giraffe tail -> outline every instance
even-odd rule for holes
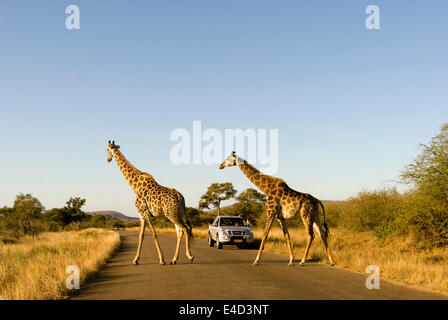
[[[190,241],[190,242],[194,242],[194,238],[192,230],[192,227],[190,222],[186,216],[186,221],[185,226],[187,230],[187,235]],[[183,194],[178,193],[178,198],[181,203],[182,207],[184,211],[184,213],[186,212],[185,207],[185,201],[183,196],[181,195]]]
[[[323,213],[324,222],[323,223],[323,229],[329,239],[330,236],[330,232],[328,226],[326,222],[325,215],[325,211],[323,203],[319,200],[318,201],[322,209]]]
[[[193,231],[192,233],[192,228],[191,224],[189,220],[186,220],[187,231],[187,235],[190,241],[193,242],[194,240]]]

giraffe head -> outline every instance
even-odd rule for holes
[[[120,147],[119,145],[115,145],[115,141],[112,141],[112,144],[110,140],[108,142],[108,147],[107,149],[108,153],[107,162],[110,162],[112,160],[113,156],[113,150],[115,149],[119,149]]]
[[[224,169],[224,168],[237,165],[237,163],[243,163],[244,161],[243,159],[236,155],[235,151],[233,151],[221,164],[219,167],[219,169]]]

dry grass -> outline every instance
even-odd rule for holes
[[[411,236],[382,240],[378,240],[369,232],[353,232],[338,228],[331,229],[330,247],[337,266],[365,274],[366,267],[370,265],[377,265],[380,269],[382,279],[394,280],[409,285],[448,294],[448,248],[440,248],[426,249],[417,247]],[[288,254],[282,231],[274,226],[270,232],[269,238],[265,245],[265,250],[273,253]],[[293,242],[295,260],[301,260],[306,244],[306,235],[304,229],[289,229]],[[316,237],[312,245],[308,259],[324,263],[328,263],[327,257],[324,246],[320,238]],[[194,229],[194,236],[199,239],[207,239],[207,229]],[[254,229],[255,238],[261,239],[262,229]],[[160,229],[159,233],[175,233],[175,229]]]
[[[337,266],[359,272],[364,273],[368,265],[377,265],[380,269],[382,278],[401,282],[413,286],[432,290],[448,294],[448,249],[439,248],[427,249],[416,247],[412,237],[402,237],[384,240],[378,240],[369,232],[353,232],[341,229],[331,229],[330,247]],[[287,254],[287,250],[283,235],[280,229],[273,229],[269,236],[270,240],[266,242],[265,250],[272,252]],[[294,247],[294,254],[297,260],[302,258],[306,244],[306,235],[304,229],[295,229],[290,231]],[[316,237],[312,245],[308,259],[328,263],[327,257],[324,246],[320,238]],[[262,231],[257,229],[254,236],[261,237]]]
[[[91,273],[98,269],[118,246],[120,241],[118,233],[111,231],[99,229],[88,229],[83,231],[54,232],[44,233],[37,239],[25,238],[14,244],[0,246],[0,299],[28,300],[59,299],[67,298],[68,293],[65,282],[67,277],[66,267],[70,265],[79,266],[81,282]]]

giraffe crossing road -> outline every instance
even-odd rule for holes
[[[115,140],[111,143],[109,140],[107,151],[108,151],[107,162],[111,162],[114,157],[117,164],[124,177],[136,195],[135,205],[140,215],[140,232],[136,255],[132,262],[137,265],[139,261],[142,243],[144,238],[146,225],[148,225],[155,243],[158,252],[159,264],[164,265],[165,263],[163,253],[160,247],[156,231],[151,220],[164,216],[173,223],[176,229],[177,239],[176,249],[171,264],[176,264],[179,254],[180,245],[184,232],[186,235],[186,253],[191,263],[195,259],[190,250],[190,243],[193,238],[190,224],[185,216],[185,200],[181,193],[174,189],[163,186],[157,183],[153,176],[145,172],[140,171],[131,164],[120,151],[120,146],[115,144]]]
[[[223,169],[227,167],[237,166],[251,182],[267,195],[266,208],[266,224],[259,250],[254,262],[255,265],[259,264],[265,241],[266,241],[274,219],[277,219],[283,231],[289,254],[289,262],[292,266],[294,259],[291,238],[285,223],[285,219],[292,219],[299,214],[304,224],[308,238],[305,252],[300,264],[304,264],[306,260],[313,240],[315,236],[313,229],[319,234],[325,246],[329,261],[333,266],[334,262],[327,242],[329,232],[328,227],[325,221],[325,210],[322,202],[309,194],[299,192],[290,188],[283,179],[270,176],[262,173],[257,169],[246,161],[233,152],[220,164],[219,169]],[[321,227],[319,213],[319,204],[323,211],[323,228]]]

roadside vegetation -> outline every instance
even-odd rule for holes
[[[6,207],[0,208],[0,299],[65,299],[69,293],[65,282],[68,276],[65,269],[71,265],[78,266],[80,273],[80,282],[84,281],[91,273],[97,271],[120,243],[119,234],[105,228],[114,229],[135,225],[133,221],[127,223],[112,217],[97,215],[92,216],[81,210],[86,200],[77,197],[68,199],[65,207],[46,210],[39,200],[30,194],[18,194],[12,207]]]
[[[22,237],[27,236],[39,237],[39,233],[51,231],[59,231],[80,230],[86,228],[111,228],[116,229],[138,225],[138,222],[132,221],[125,222],[114,217],[98,215],[90,215],[84,212],[82,208],[85,204],[86,200],[78,197],[72,198],[68,200],[63,208],[54,208],[47,211],[39,200],[30,194],[21,194],[17,195],[12,207],[4,207],[0,208],[0,244],[3,242],[12,242]]]
[[[0,299],[29,300],[40,299],[65,299],[69,293],[66,287],[66,279],[70,275],[66,273],[66,268],[71,265],[77,266],[80,271],[80,278],[81,284],[93,272],[99,269],[106,260],[118,246],[120,242],[118,233],[110,230],[94,229],[87,229],[79,231],[46,232],[39,235],[39,239],[29,236],[21,237],[16,243],[0,246]]]

